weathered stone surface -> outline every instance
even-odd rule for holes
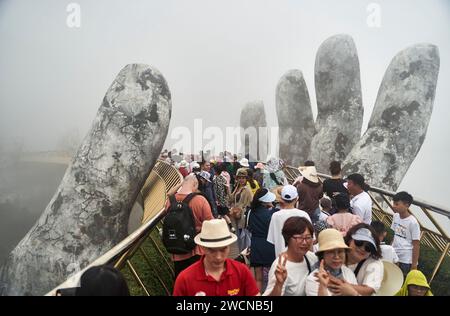
[[[56,193],[38,221],[12,252],[2,270],[2,295],[42,295],[57,285],[78,269],[82,268],[115,245],[127,235],[127,224],[131,209],[140,189],[159,155],[167,134],[171,113],[171,96],[167,83],[161,74],[155,69],[145,65],[131,64],[122,69],[108,90],[99,109],[91,129],[68,168]]]
[[[280,157],[285,160],[289,165],[298,166],[309,158],[311,141],[316,131],[315,129],[308,90],[301,70],[290,70],[282,76],[277,85],[276,94],[276,105],[279,127],[279,149]]]
[[[322,43],[317,52],[315,64],[315,83],[318,113],[315,125],[317,132],[312,141],[310,158],[315,162],[316,167],[319,172],[328,173],[329,163],[334,160],[343,161],[347,155],[360,138],[363,119],[363,111],[361,91],[359,59],[353,39],[348,35],[341,34],[331,37]]]
[[[267,125],[263,101],[258,100],[253,102],[248,102],[241,111],[240,122],[240,126],[244,129],[244,133],[241,136],[241,142],[244,149],[243,151],[244,155],[249,154],[250,158],[249,161],[256,161],[265,160],[267,156]]]
[[[379,90],[375,106],[366,132],[349,154],[344,163],[344,172],[348,174],[354,172],[361,172],[372,185],[390,190],[395,191],[418,153],[425,138],[428,125],[432,111],[440,63],[439,52],[436,46],[428,44],[417,44],[402,51],[393,58],[385,74]]]

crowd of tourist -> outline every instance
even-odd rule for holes
[[[173,204],[185,205],[192,214],[195,231],[194,246],[187,251],[171,254],[175,269],[175,281],[173,295],[178,296],[358,296],[377,295],[381,290],[387,263],[398,265],[405,279],[403,286],[390,295],[411,296],[433,295],[424,275],[418,270],[420,226],[409,210],[414,198],[406,192],[399,192],[393,198],[394,215],[392,225],[393,239],[390,245],[385,243],[388,230],[382,222],[374,221],[372,215],[372,199],[367,192],[369,188],[363,175],[356,173],[343,176],[340,161],[330,162],[330,177],[322,181],[312,161],[307,161],[297,168],[301,175],[290,185],[283,170],[285,165],[282,159],[270,157],[264,162],[252,163],[247,158],[225,152],[216,157],[206,157],[202,154],[196,156],[164,150],[161,154],[160,159],[176,167],[184,178],[182,185],[174,195],[167,201],[166,212],[171,212]],[[80,295],[125,295],[129,293],[121,278],[116,278],[110,268],[85,271],[80,289],[76,292]],[[95,281],[106,277],[110,283],[116,280],[118,284],[108,292],[94,285]]]

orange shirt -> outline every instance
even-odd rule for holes
[[[197,234],[201,231],[203,221],[213,219],[212,211],[208,202],[202,195],[197,195],[189,202],[189,206],[193,213]],[[195,255],[203,255],[202,247],[196,246],[191,253],[183,254],[172,254],[172,261],[179,261],[188,259]],[[181,201],[186,198],[187,194],[182,194],[176,193],[175,196],[176,200],[180,202]],[[166,204],[166,211],[169,209],[170,205],[169,199]]]

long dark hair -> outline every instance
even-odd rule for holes
[[[260,198],[267,194],[268,190],[269,189],[263,188],[259,188],[255,193],[253,197],[253,199],[250,206],[251,210],[255,210],[261,206],[263,202],[259,201]]]
[[[129,296],[130,294],[126,281],[119,270],[110,266],[103,265],[101,266],[95,266],[90,268],[83,273],[80,279],[80,287],[76,291],[76,296]]]

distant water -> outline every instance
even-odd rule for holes
[[[0,168],[0,266],[3,261],[34,224],[42,213],[53,196],[68,166],[60,164],[29,162],[19,162],[10,166]]]

